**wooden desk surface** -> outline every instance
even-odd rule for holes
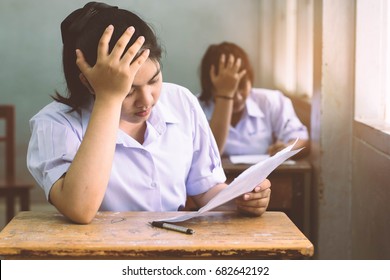
[[[281,172],[279,171],[297,173],[307,172],[311,172],[311,165],[309,161],[304,159],[299,159],[301,160],[287,161],[285,162],[280,165],[276,168],[274,172]],[[248,168],[253,165],[251,164],[233,164],[228,157],[223,157],[222,160],[222,164],[223,168],[226,173],[240,173]]]
[[[192,236],[164,229],[149,226],[149,221],[174,216],[181,212],[99,212],[91,224],[85,225],[79,225],[70,222],[60,214],[53,212],[34,212],[30,211],[19,213],[3,230],[0,234],[0,258],[19,259],[48,259],[52,258],[79,259],[99,258],[104,259],[180,259],[184,258],[195,259],[221,259],[225,258],[242,259],[280,258],[284,259],[309,257],[313,255],[314,248],[312,244],[299,230],[283,212],[266,212],[261,218],[255,218],[240,216],[235,212],[209,212],[180,224],[196,230]]]

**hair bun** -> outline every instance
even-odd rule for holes
[[[73,12],[62,21],[61,26],[61,30],[62,40],[63,44],[74,43],[90,19],[99,13],[102,9],[118,9],[118,7],[109,5],[104,3],[96,2],[88,2],[82,9],[78,9]]]

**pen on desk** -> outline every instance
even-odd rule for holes
[[[182,226],[176,225],[169,223],[161,221],[153,221],[151,224],[152,226],[162,228],[171,230],[187,234],[192,234],[196,231],[193,230]]]

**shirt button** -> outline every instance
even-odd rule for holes
[[[151,187],[155,188],[156,186],[157,188],[157,183],[156,182],[152,182],[151,185]]]

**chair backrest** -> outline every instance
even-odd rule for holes
[[[1,133],[0,138],[0,143],[4,143],[5,163],[5,178],[7,181],[11,181],[15,179],[15,110],[13,105],[0,105],[0,121],[4,122],[4,132],[0,132]]]

